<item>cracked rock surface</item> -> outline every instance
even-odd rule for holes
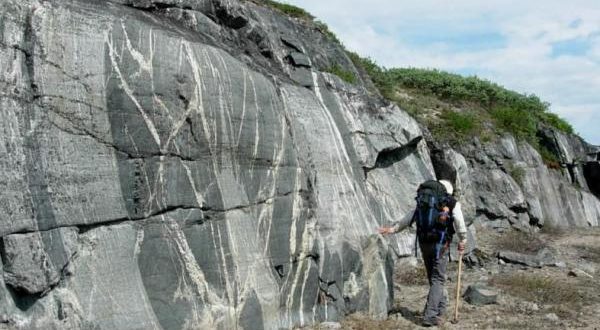
[[[411,255],[415,236],[407,232],[383,239],[374,234],[378,226],[408,219],[414,207],[414,192],[419,184],[440,174],[416,120],[372,93],[372,83],[357,70],[341,47],[315,28],[250,1],[208,0],[23,1],[4,0],[0,21],[0,229],[1,245],[0,326],[15,329],[280,329],[338,320],[349,312],[362,311],[374,318],[385,318],[391,306],[393,256]],[[559,196],[540,197],[535,187],[523,189],[501,169],[484,178],[470,172],[481,170],[472,157],[446,150],[442,159],[460,178],[468,212],[525,222],[547,218],[545,206]],[[522,152],[518,159],[528,166],[525,179],[553,178],[538,189],[552,189],[559,185],[573,201],[573,218],[584,213],[584,220],[569,221],[573,226],[588,222],[600,213],[596,198],[585,189],[580,192],[559,176],[539,169],[539,155]],[[353,86],[324,71],[335,64],[358,76]],[[499,196],[495,203],[482,200],[475,186],[482,186]],[[583,182],[583,174],[576,170],[571,178]]]
[[[386,316],[392,296],[389,287],[394,254],[409,254],[413,238],[408,234],[390,239],[391,245],[374,234],[376,226],[392,222],[412,210],[412,193],[420,182],[435,176],[421,132],[415,120],[368,92],[363,82],[352,86],[320,70],[336,63],[356,72],[341,47],[330,42],[323,33],[250,2],[218,1],[82,1],[4,1],[0,22],[0,167],[3,171],[0,233],[2,244],[1,321],[10,328],[169,329],[277,329],[338,320],[347,313],[360,309],[379,319]]]

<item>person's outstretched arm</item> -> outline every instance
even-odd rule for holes
[[[394,234],[399,232],[401,227],[406,223],[406,217],[403,218],[403,219],[395,223],[391,226],[385,226],[378,228],[378,233],[385,235],[390,234]],[[409,221],[408,226],[412,226],[412,224],[414,221],[415,213],[413,212],[410,216],[411,218],[410,223]]]

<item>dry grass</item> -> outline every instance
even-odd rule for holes
[[[567,228],[556,226],[549,225],[545,225],[540,228],[540,233],[549,235],[554,236],[561,236],[565,235],[570,232],[568,228]]]
[[[521,253],[531,254],[537,252],[543,248],[546,247],[546,243],[536,235],[517,231],[509,231],[502,234],[494,243],[495,248],[499,250],[506,250]]]
[[[579,254],[580,258],[584,259],[588,261],[596,263],[600,263],[600,246],[578,245],[576,245],[572,246],[576,249]]]
[[[410,286],[417,285],[424,285],[428,284],[427,276],[425,267],[421,264],[416,267],[408,267],[404,269],[396,271],[394,283],[402,285]]]
[[[490,280],[491,284],[504,290],[511,295],[541,304],[572,304],[582,302],[583,298],[580,294],[575,286],[566,282],[566,281],[538,274],[528,274],[521,273],[513,274],[497,275]]]
[[[362,330],[366,329],[373,330],[385,330],[398,329],[398,322],[394,320],[390,319],[379,321],[369,319],[368,317],[359,313],[358,313],[347,316],[341,323],[342,329],[355,330]]]

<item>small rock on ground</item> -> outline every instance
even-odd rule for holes
[[[497,291],[487,287],[474,285],[470,285],[467,289],[464,295],[466,301],[473,305],[479,305],[496,304],[498,301],[498,295]]]
[[[582,270],[578,269],[571,269],[568,273],[569,276],[576,277],[587,277],[592,279],[595,277]]]
[[[549,313],[545,315],[545,318],[550,321],[554,322],[558,322],[560,320],[558,316],[554,313]]]
[[[320,323],[318,329],[323,330],[334,330],[341,329],[342,327],[340,323],[336,322],[322,322],[324,323]]]

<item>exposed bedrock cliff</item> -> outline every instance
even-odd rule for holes
[[[362,84],[350,85],[318,70],[337,62],[354,70],[342,49],[317,31],[251,3],[220,1],[136,1],[126,2],[72,1],[42,2],[4,1],[0,25],[1,105],[0,117],[2,185],[1,221],[3,280],[1,284],[0,321],[16,328],[172,329],[213,328],[276,329],[335,319],[354,310],[368,311],[375,318],[385,318],[391,302],[392,255],[409,254],[413,242],[409,234],[396,236],[391,244],[374,234],[377,227],[408,215],[417,183],[435,176],[419,126],[410,116],[368,94]]]
[[[162,329],[278,329],[335,319],[359,309],[376,318],[386,318],[391,302],[393,257],[412,254],[413,236],[407,233],[384,239],[374,234],[378,225],[407,220],[414,206],[414,193],[419,183],[436,176],[457,175],[469,221],[476,216],[525,224],[597,225],[600,207],[589,178],[598,172],[576,168],[567,174],[547,169],[534,149],[509,137],[496,147],[474,145],[429,152],[421,128],[409,115],[370,92],[371,83],[356,70],[342,48],[315,28],[250,2],[219,0],[22,1],[4,0],[0,21],[0,196],[1,275],[0,280],[0,322],[10,328]],[[336,64],[358,75],[358,83],[349,84],[323,70]],[[521,183],[509,175],[509,164],[525,169]],[[567,163],[583,152],[578,149],[561,149]],[[557,139],[557,147],[573,148],[573,144]]]
[[[541,142],[557,156],[556,168],[548,168],[537,150],[526,142],[520,142],[511,136],[505,136],[496,143],[481,143],[477,141],[457,147],[457,151],[439,146],[433,146],[432,158],[438,177],[445,177],[456,180],[466,205],[467,213],[474,216],[468,218],[480,220],[482,224],[503,229],[514,227],[523,230],[538,227],[598,226],[600,221],[600,200],[593,194],[598,184],[598,175],[594,169],[598,167],[596,147],[589,146],[579,138],[568,136],[554,130],[545,129],[540,131],[544,136]]]

